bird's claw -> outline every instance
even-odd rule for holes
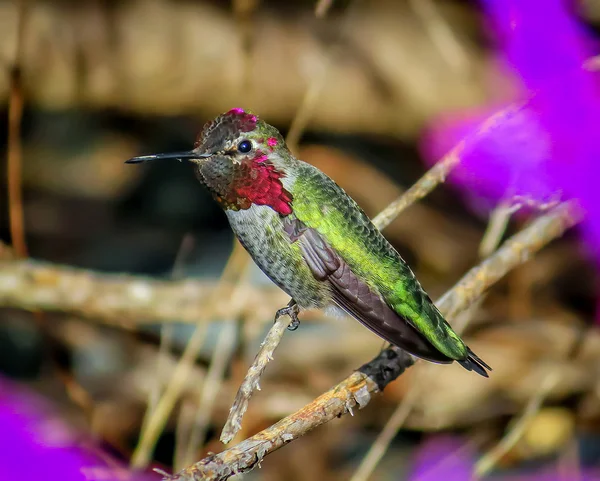
[[[292,318],[292,319],[290,323],[287,328],[290,331],[294,331],[300,326],[300,322],[298,318]]]
[[[275,317],[274,323],[278,321],[280,317],[285,316],[289,316],[291,320],[290,324],[288,325],[287,329],[291,331],[295,331],[300,325],[300,321],[298,318],[299,311],[299,307],[296,302],[292,299],[287,306],[278,310]]]

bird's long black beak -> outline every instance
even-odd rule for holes
[[[143,156],[134,157],[124,162],[131,164],[138,163],[143,163],[152,161],[157,160],[176,159],[181,160],[186,160],[203,159],[208,158],[213,154],[200,154],[191,150],[186,152],[165,153],[159,154],[155,154]]]

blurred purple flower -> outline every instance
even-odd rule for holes
[[[444,435],[431,435],[418,448],[414,465],[408,481],[472,481],[473,477],[473,472],[476,459],[476,455],[473,448],[456,436]],[[497,474],[493,476],[494,481],[558,481],[566,478],[563,473],[559,475],[555,466],[549,466],[524,474]],[[573,474],[573,478],[582,481],[600,481],[600,473],[589,470],[582,470]]]
[[[474,459],[474,455],[473,450],[468,450],[459,438],[451,436],[431,436],[422,443],[418,450],[413,469],[410,477],[410,481],[466,481],[472,478]]]
[[[14,384],[0,378],[0,481],[17,480],[73,481],[96,480],[110,481],[117,480],[148,481],[160,479],[157,474],[131,474],[123,467],[119,467],[116,462],[108,463],[109,456],[100,456],[100,450],[92,450],[93,443],[88,439],[87,448],[82,442],[84,438],[57,416],[42,399]]]
[[[472,113],[460,120],[448,119],[434,123],[424,139],[424,156],[429,161],[437,160],[461,139],[468,138],[460,162],[452,178],[471,192],[495,202],[507,195],[521,195],[545,202],[560,193],[563,198],[578,198],[588,213],[585,231],[595,252],[600,255],[600,175],[600,96],[598,74],[585,69],[584,64],[593,54],[590,41],[567,9],[567,4],[561,0],[481,0],[489,20],[493,26],[499,48],[499,56],[515,74],[520,92],[516,100],[521,106],[508,112],[501,123],[479,135],[475,134],[484,118],[503,107]]]

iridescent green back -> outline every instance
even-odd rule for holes
[[[375,227],[360,207],[342,189],[323,173],[306,163],[300,162],[293,190],[293,210],[296,217],[309,227],[316,229],[345,261],[355,273],[368,283],[370,287],[381,295],[392,309],[402,318],[414,326],[441,352],[452,359],[464,359],[467,354],[467,348],[459,337],[453,331],[425,292],[409,267],[391,245]]]

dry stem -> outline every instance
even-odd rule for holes
[[[431,40],[451,68],[459,74],[463,75],[469,71],[470,61],[463,45],[453,32],[451,27],[441,13],[433,0],[410,0],[409,3],[412,9],[423,23],[428,33]]]
[[[410,356],[392,347],[382,352],[379,356],[317,399],[293,414],[235,446],[215,455],[211,455],[168,479],[186,480],[223,481],[237,473],[248,471],[260,463],[265,456],[320,425],[349,412],[357,405],[361,408],[368,404],[372,394],[380,391],[414,362]],[[482,293],[512,269],[525,262],[536,252],[551,241],[559,237],[569,228],[580,222],[583,216],[581,211],[574,203],[565,203],[533,222],[526,228],[509,239],[493,255],[471,270],[449,291],[436,303],[446,318],[453,318],[456,314],[470,306]]]
[[[387,450],[389,445],[395,437],[399,430],[410,414],[416,400],[421,392],[418,385],[412,385],[407,394],[398,405],[390,418],[382,430],[355,472],[350,481],[364,481],[368,479]]]
[[[156,378],[156,382],[149,394],[148,399],[148,406],[146,416],[148,416],[155,408],[161,394],[163,386],[162,380],[167,377],[161,374],[165,371],[165,361],[172,346],[173,336],[173,327],[170,323],[161,325],[160,342],[158,352],[156,369],[159,374]],[[193,247],[193,237],[187,234],[183,239],[175,259],[171,273],[171,278],[176,279],[180,278],[183,270],[183,265],[185,260],[190,253]]]
[[[237,328],[235,320],[229,320],[222,328],[215,345],[208,372],[201,389],[199,402],[190,436],[184,453],[181,460],[179,460],[177,466],[181,468],[190,464],[197,458],[196,452],[204,442],[213,411],[227,368],[236,345],[236,336]],[[244,298],[242,289],[237,289],[234,302],[241,302]]]
[[[405,353],[390,349],[383,352],[376,360],[362,367],[360,371],[354,373],[344,381],[328,391],[300,410],[250,438],[219,454],[210,456],[175,475],[169,479],[183,479],[210,481],[225,480],[237,473],[245,472],[260,464],[263,457],[320,425],[349,412],[356,406],[362,408],[370,401],[371,393],[379,391],[378,382],[386,384],[399,375],[414,362],[412,357]],[[370,372],[372,364],[376,366],[377,372]]]
[[[491,450],[476,463],[474,475],[478,479],[487,475],[496,464],[518,441],[522,436],[531,421],[538,412],[544,400],[556,385],[559,379],[557,372],[551,372],[543,379],[537,392],[529,401],[521,417],[514,424],[505,437]]]
[[[280,342],[290,322],[288,316],[281,316],[274,324],[263,341],[258,352],[243,381],[239,388],[229,414],[228,418],[220,436],[220,440],[225,444],[229,443],[241,428],[241,421],[247,409],[251,397],[255,390],[260,390],[259,382],[262,374],[267,365],[273,358],[273,354]]]
[[[196,323],[207,317],[207,305],[220,288],[214,281],[190,279],[174,280],[159,280],[142,276],[119,274],[107,274],[48,263],[14,259],[14,252],[4,246],[0,251],[0,306],[34,310],[66,312],[77,316],[100,321],[104,324],[130,329],[142,324],[181,322]],[[285,294],[274,287],[245,286],[249,300],[241,313],[236,306],[227,304],[219,308],[220,317],[215,319],[238,317],[246,312],[273,312],[289,300]],[[224,282],[223,287],[231,288],[231,282]]]
[[[193,427],[184,456],[179,466],[188,466],[195,458],[195,454],[204,441],[217,397],[231,357],[236,347],[236,339],[237,325],[236,320],[232,319],[223,326],[215,344],[208,372],[201,389],[199,404]],[[230,303],[240,307],[245,304],[247,292],[243,287],[245,279],[249,272],[248,256],[244,256],[245,264],[242,269],[238,286],[231,297]],[[236,248],[241,252],[241,245],[236,243]]]
[[[21,124],[23,113],[24,99],[22,85],[22,55],[27,13],[27,4],[26,0],[20,0],[19,5],[17,35],[15,54],[10,72],[10,88],[8,114],[8,160],[7,164],[10,232],[13,246],[18,257],[27,257],[27,250],[25,238],[21,175],[22,165]]]
[[[199,323],[187,344],[185,349],[170,381],[164,391],[152,414],[145,419],[141,431],[140,440],[131,458],[131,465],[136,468],[145,467],[149,462],[157,440],[165,425],[178,399],[198,352],[204,341],[208,324],[205,322],[210,314],[214,312],[214,306],[228,291],[233,276],[241,272],[247,260],[243,250],[236,243],[236,247],[229,259],[218,286],[209,302],[205,307],[203,315],[197,318],[204,323]],[[236,295],[235,291],[229,294]]]
[[[328,47],[321,56],[321,61],[311,73],[310,81],[305,91],[301,102],[291,122],[289,130],[285,140],[288,146],[292,152],[297,151],[300,139],[313,114],[318,101],[323,90],[326,85],[326,80],[328,73],[334,62],[335,42],[334,45]],[[318,2],[316,6],[315,13],[316,17],[321,20],[325,18],[327,11],[331,5],[331,0],[324,2]],[[351,7],[350,5],[346,13],[346,21],[343,25],[340,35],[347,24]]]
[[[505,118],[521,108],[519,104],[514,104],[495,113],[482,122],[477,130],[464,138],[423,176],[396,200],[394,201],[373,219],[374,225],[381,230],[387,226],[406,208],[426,196],[438,185],[443,182],[460,161],[460,157],[466,146],[471,145],[478,138],[488,133],[506,119]]]
[[[331,7],[333,2],[333,0],[317,0],[317,2],[315,6],[315,16],[318,18],[324,18]]]

